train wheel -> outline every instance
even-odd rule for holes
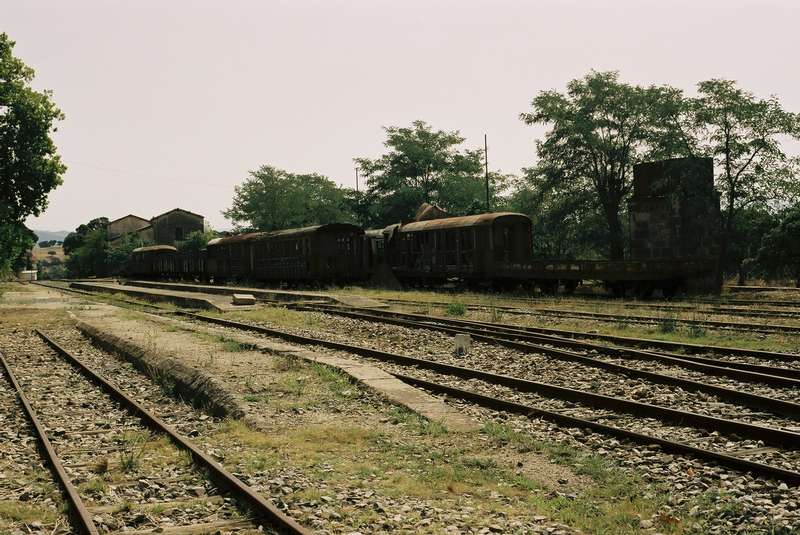
[[[565,280],[564,283],[564,291],[565,295],[573,295],[578,286],[581,281],[575,280]]]
[[[559,284],[557,280],[542,280],[537,283],[543,295],[553,296],[557,294]]]

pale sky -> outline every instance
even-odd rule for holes
[[[28,219],[28,227],[41,230],[70,230],[96,216],[114,218],[133,213],[147,218],[178,206],[204,215],[217,230],[231,226],[219,212],[230,205],[234,186],[246,178],[248,171],[266,163],[297,172],[319,172],[346,186],[354,185],[354,156],[379,156],[384,138],[382,127],[423,119],[439,129],[460,129],[468,147],[479,148],[488,134],[490,168],[513,174],[534,162],[534,140],[544,129],[525,126],[518,118],[539,90],[564,88],[567,82],[592,70],[619,70],[624,80],[641,84],[668,83],[691,92],[697,81],[716,77],[733,79],[759,96],[778,95],[787,110],[800,111],[797,58],[800,47],[800,4],[797,0],[593,1],[300,1],[0,0],[0,29],[17,42],[15,54],[37,70],[36,88],[49,88],[66,116],[55,138],[68,170],[63,185],[51,193],[49,208],[41,217]]]

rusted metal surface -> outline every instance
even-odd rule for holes
[[[249,505],[256,515],[270,521],[281,532],[299,535],[311,535],[311,531],[305,528],[280,510],[206,454],[191,441],[178,433],[159,418],[148,411],[144,407],[101,376],[37,328],[35,331],[43,340],[82,374],[101,387],[134,415],[142,419],[143,423],[157,432],[167,435],[176,446],[189,452],[196,463],[206,469],[213,480],[220,486],[228,490]]]
[[[524,214],[509,212],[496,212],[465,216],[451,217],[429,220],[415,222],[402,225],[397,231],[401,233],[422,231],[452,229],[490,225],[500,219],[526,221],[530,225],[530,218]]]
[[[349,230],[362,235],[364,231],[361,228],[355,225],[343,223],[330,223],[332,224],[318,225],[300,228],[270,231],[245,233],[226,237],[216,238],[208,242],[208,246],[218,246],[239,243],[272,239],[285,238],[295,238],[305,236],[319,232],[341,230]]]
[[[161,251],[168,252],[177,252],[177,249],[175,247],[167,245],[153,245],[151,246],[146,246],[137,248],[132,251],[132,253],[143,252],[157,252]]]
[[[99,531],[93,521],[91,514],[84,504],[65,471],[63,466],[47,436],[45,428],[40,423],[34,410],[27,399],[10,366],[2,354],[0,354],[0,359],[5,373],[14,388],[28,418],[38,437],[40,446],[44,453],[52,470],[55,474],[58,484],[62,487],[71,506],[71,511],[79,524],[80,530],[91,535],[99,535]]]

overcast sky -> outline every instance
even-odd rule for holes
[[[269,164],[297,172],[319,172],[346,186],[354,185],[353,157],[381,154],[384,127],[423,119],[439,129],[459,129],[470,147],[482,146],[484,133],[488,134],[490,168],[514,174],[534,161],[533,141],[543,130],[524,125],[518,118],[539,90],[564,88],[567,82],[592,70],[619,70],[625,80],[637,83],[668,83],[691,92],[697,81],[715,77],[732,78],[761,97],[777,93],[787,110],[800,111],[797,58],[800,47],[800,1],[704,1],[497,1],[226,1],[0,0],[0,29],[17,42],[15,54],[37,70],[36,88],[49,88],[66,116],[55,138],[68,169],[63,186],[51,193],[48,211],[27,223],[39,230],[69,230],[96,216],[114,219],[130,212],[147,218],[177,206],[203,214],[217,230],[231,226],[219,212],[230,204],[234,186],[260,165]]]

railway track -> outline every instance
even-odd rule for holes
[[[155,532],[189,534],[215,532],[263,532],[309,534],[307,530],[222,467],[219,463],[174,429],[43,332],[36,331],[38,337],[28,336],[15,353],[0,356],[4,373],[25,411],[55,477],[68,499],[76,530],[87,533],[114,532],[133,534]],[[153,506],[148,509],[133,507],[143,502]],[[102,492],[108,485],[114,490],[110,493]]]
[[[660,444],[667,451],[695,456],[699,459],[800,486],[800,456],[797,452],[800,439],[792,420],[771,420],[779,425],[760,425],[758,421],[764,413],[739,414],[740,420],[714,416],[556,385],[489,371],[387,352],[371,348],[288,332],[275,329],[182,311],[172,312],[191,321],[211,323],[233,330],[244,330],[295,343],[318,346],[380,361],[391,368],[395,374],[421,386],[427,381],[431,390],[496,410],[525,411],[530,417],[546,419],[563,426],[592,429],[607,436],[647,445]],[[408,368],[416,370],[414,377],[408,375]],[[781,421],[788,427],[781,429]],[[505,402],[507,409],[500,408]],[[499,390],[503,396],[495,395]]]
[[[179,315],[189,319],[257,333],[295,343],[318,346],[361,356],[404,368],[413,368],[468,382],[475,381],[485,384],[488,388],[499,387],[507,390],[507,395],[533,395],[544,407],[551,403],[556,409],[543,408],[541,416],[561,424],[591,428],[606,434],[644,444],[669,442],[670,451],[693,455],[740,470],[752,471],[762,476],[781,479],[794,484],[800,484],[800,460],[793,452],[800,443],[800,434],[792,431],[721,418],[594,393],[446,363],[387,352],[366,347],[296,334],[271,328],[186,312]],[[692,435],[684,442],[672,441],[666,438],[605,424],[597,426],[598,421],[619,419],[622,413],[622,421],[657,424],[664,427],[666,436],[674,432],[675,426]],[[710,433],[716,436],[720,434],[739,437],[748,443],[736,450],[737,455],[692,446],[691,440],[700,440]],[[765,455],[780,451],[779,456],[790,458],[781,462],[787,466],[775,466],[742,457],[740,450],[752,449],[754,454]],[[577,406],[593,413],[589,419],[567,414],[565,410],[573,410]],[[472,392],[455,396],[470,401],[478,399]],[[753,445],[770,444],[767,448],[759,448]],[[400,377],[406,373],[395,372]],[[448,385],[439,381],[444,388]]]
[[[715,315],[749,317],[800,319],[800,302],[796,304],[797,310],[782,310],[741,308],[737,307],[754,305],[769,306],[794,306],[786,303],[777,304],[769,302],[749,301],[741,303],[731,302],[729,306],[723,305],[716,301],[702,300],[687,304],[648,303],[612,302],[613,306],[629,309],[637,309],[679,313],[691,313],[703,315]],[[523,304],[516,300],[518,304],[514,305],[467,303],[466,307],[471,310],[487,310],[496,309],[508,314],[527,315],[529,310],[523,307],[537,306],[535,300]],[[404,299],[381,299],[391,304],[419,306],[432,305],[440,307],[444,307],[451,303],[447,301],[416,301]],[[563,300],[559,303],[570,306],[598,306],[593,300],[579,299]],[[501,300],[515,302],[515,300],[498,298]]]
[[[452,319],[443,317],[394,312],[375,309],[316,304],[312,305],[294,305],[293,309],[316,311],[371,321],[397,324],[412,328],[438,330],[442,332],[471,334],[484,341],[504,344],[510,347],[527,351],[532,349],[550,354],[555,357],[591,365],[603,366],[561,351],[552,350],[559,347],[603,354],[621,359],[657,362],[702,372],[711,375],[792,388],[800,387],[800,369],[750,364],[710,358],[694,357],[682,354],[633,349],[623,346],[611,346],[554,335],[531,332],[512,326],[494,323]],[[794,360],[800,361],[800,356],[796,356]]]
[[[676,352],[681,352],[681,358],[690,359],[686,354],[702,354],[713,355],[720,358],[728,357],[747,358],[758,361],[800,362],[800,354],[795,354],[722,346],[716,346],[652,339],[647,339],[606,334],[567,330],[563,329],[502,324],[475,320],[469,322],[496,327],[511,328],[521,331],[551,335],[564,338],[601,341],[624,347],[634,347],[646,349],[661,349]],[[446,320],[448,319],[440,316],[417,315]]]
[[[741,332],[752,332],[762,334],[800,334],[800,326],[776,324],[748,323],[710,320],[690,319],[671,317],[639,316],[549,308],[536,308],[522,309],[515,307],[491,307],[482,305],[474,308],[486,309],[495,308],[509,314],[524,316],[538,316],[555,317],[567,319],[589,319],[595,321],[645,325],[657,325],[666,321],[676,325],[692,326]],[[404,301],[403,304],[414,306],[423,306],[440,303],[434,302]],[[399,300],[387,300],[395,303]]]

